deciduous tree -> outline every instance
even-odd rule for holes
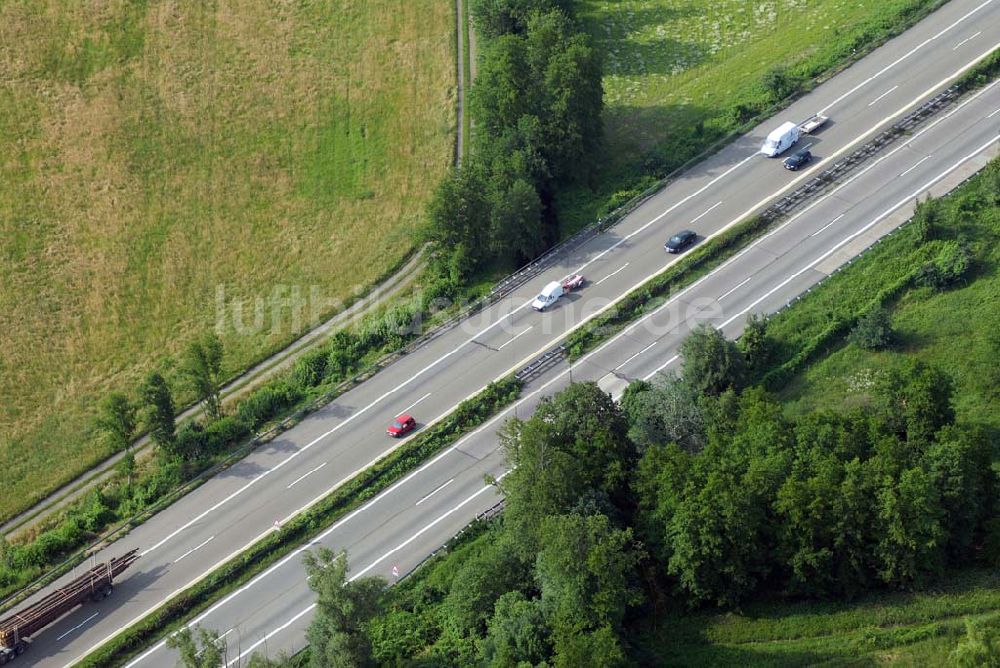
[[[212,419],[218,419],[221,415],[220,389],[221,383],[221,368],[223,356],[223,349],[221,341],[212,331],[189,344],[182,361],[181,371],[198,397],[204,404],[207,415]]]
[[[640,603],[643,597],[634,584],[636,567],[641,555],[634,545],[631,528],[617,529],[605,515],[582,516],[571,514],[550,516],[544,520],[541,531],[542,541],[536,564],[536,576],[541,593],[542,607],[556,636],[590,632],[605,626],[616,630],[620,628],[628,607]]]
[[[317,595],[316,614],[308,629],[307,635],[310,645],[310,665],[320,668],[342,668],[372,665],[371,644],[366,631],[366,623],[380,612],[380,599],[387,584],[382,578],[372,577],[350,580],[347,576],[348,569],[346,552],[336,554],[326,548],[320,548],[313,552],[307,552],[304,561],[310,587]]]
[[[220,641],[218,632],[196,626],[193,632],[190,627],[185,627],[168,637],[166,643],[168,647],[177,651],[185,668],[218,668],[224,665],[224,643]]]
[[[700,395],[716,396],[728,389],[738,390],[742,388],[745,377],[745,361],[739,348],[711,325],[704,324],[693,331],[681,344],[680,353],[682,360],[682,370],[681,375],[685,382]]]
[[[126,396],[119,392],[111,392],[101,403],[97,424],[105,433],[116,451],[126,449],[130,446],[134,437],[137,423],[136,408]]]
[[[145,410],[145,423],[151,438],[156,445],[165,452],[170,453],[175,439],[175,409],[170,389],[162,375],[157,372],[153,372],[146,378],[141,392]]]

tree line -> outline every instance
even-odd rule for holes
[[[567,0],[476,0],[471,8],[481,45],[477,78],[468,98],[475,127],[471,155],[442,181],[429,204],[430,234],[435,249],[432,266],[442,293],[453,288],[474,271],[487,267],[514,267],[534,257],[558,238],[557,219],[552,204],[556,187],[588,178],[592,168],[592,157],[602,138],[602,61],[590,39],[573,16],[573,3]]]
[[[733,607],[763,597],[850,599],[872,589],[911,589],[942,575],[948,568],[978,562],[1000,564],[1000,483],[991,465],[997,453],[987,433],[955,422],[952,381],[938,369],[918,363],[875,376],[862,404],[849,410],[788,418],[775,398],[749,382],[767,343],[759,320],[739,345],[708,327],[696,331],[682,344],[682,374],[655,384],[633,382],[618,404],[592,383],[579,383],[542,402],[530,419],[509,421],[500,439],[512,471],[496,484],[505,496],[505,511],[468,553],[457,549],[448,568],[414,588],[389,587],[377,577],[348,581],[345,556],[324,551],[306,564],[321,603],[309,634],[312,665],[394,665],[428,661],[435,665],[623,665],[636,659],[630,639],[640,621],[669,608]]]

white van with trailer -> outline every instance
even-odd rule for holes
[[[564,293],[563,285],[557,281],[552,281],[545,286],[540,293],[531,304],[532,308],[538,311],[543,311],[557,301]]]
[[[784,152],[798,141],[800,133],[800,129],[798,125],[792,122],[785,122],[780,126],[768,135],[760,151],[763,154],[769,157],[774,157]]]
[[[581,288],[587,282],[582,274],[576,274],[565,279],[562,283],[555,281],[548,283],[531,304],[534,309],[538,311],[543,311],[558,300],[563,295]]]

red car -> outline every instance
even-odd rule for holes
[[[416,425],[415,419],[406,413],[397,417],[387,428],[387,434],[393,437],[400,437],[408,433],[414,429]]]

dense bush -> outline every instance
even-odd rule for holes
[[[923,266],[918,273],[915,280],[920,285],[941,290],[951,287],[965,279],[972,266],[972,255],[967,246],[956,241],[946,241],[942,246],[935,260]]]
[[[859,347],[868,351],[882,350],[891,346],[894,341],[891,316],[890,312],[885,308],[880,306],[873,309],[860,318],[850,334],[850,341]]]
[[[240,402],[237,408],[237,417],[249,428],[255,430],[276,416],[299,400],[300,396],[299,391],[287,383],[276,382],[268,384],[256,390]]]
[[[670,599],[689,606],[736,607],[759,595],[849,599],[871,589],[911,589],[953,567],[990,558],[1000,480],[991,466],[993,446],[987,433],[955,423],[949,379],[936,369],[916,363],[885,375],[869,389],[865,404],[843,413],[822,413],[791,419],[771,396],[759,388],[713,396],[673,380],[665,388],[639,382],[626,391],[620,409],[594,384],[577,384],[542,402],[529,420],[510,422],[501,436],[510,471],[499,484],[506,496],[504,515],[467,546],[459,545],[410,585],[388,589],[372,622],[363,631],[382,665],[405,665],[431,655],[437,665],[621,665],[634,649],[627,640],[641,622]],[[398,631],[399,642],[386,636],[390,628]]]
[[[252,433],[249,425],[237,417],[233,416],[226,416],[209,423],[205,428],[205,446],[208,453],[213,454],[222,453],[247,438]]]
[[[321,348],[304,353],[296,362],[291,373],[291,383],[301,388],[308,389],[323,383],[331,357],[330,351]]]
[[[280,533],[273,533],[243,554],[224,565],[194,586],[119,635],[81,662],[82,666],[97,666],[114,665],[133,655],[153,639],[161,636],[165,629],[185,618],[196,608],[210,600],[222,590],[244,582],[348,511],[388,487],[436,452],[457,440],[462,434],[475,427],[517,396],[521,383],[513,378],[505,378],[488,386],[481,394],[462,403],[459,414],[454,414],[433,428],[418,435],[386,458],[339,488],[307,511],[284,525]]]

